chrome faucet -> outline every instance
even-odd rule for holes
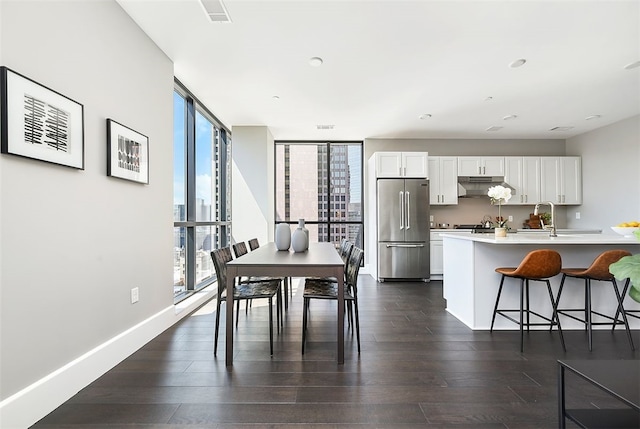
[[[549,205],[551,208],[551,214],[550,237],[557,237],[555,221],[555,208],[554,203],[550,202],[540,202],[535,205],[534,214],[534,215],[538,215],[540,205],[543,204]]]

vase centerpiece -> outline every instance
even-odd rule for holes
[[[308,250],[309,244],[309,234],[308,229],[305,228],[305,219],[299,219],[298,227],[293,233],[291,237],[291,244],[292,248],[296,253],[303,252]]]
[[[490,197],[492,205],[498,204],[498,215],[495,222],[492,223],[495,228],[495,237],[506,237],[507,229],[507,221],[502,217],[501,212],[501,207],[502,203],[505,203],[510,200],[511,196],[511,189],[500,185],[489,188],[487,195]]]

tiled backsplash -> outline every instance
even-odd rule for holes
[[[459,198],[459,205],[443,206],[431,206],[430,213],[434,218],[436,225],[443,223],[448,223],[452,226],[456,224],[476,224],[480,223],[484,216],[488,215],[494,218],[498,215],[498,206],[490,204],[490,199],[488,198]],[[534,210],[534,205],[527,206],[516,206],[502,205],[501,214],[506,220],[509,216],[513,216],[513,222],[509,222],[509,226],[515,229],[522,228],[524,222]],[[556,206],[556,222],[558,228],[566,227],[566,208],[563,206]]]

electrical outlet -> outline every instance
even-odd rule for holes
[[[576,219],[580,219],[581,217],[581,216],[580,212],[575,212],[575,217]]]
[[[430,222],[433,222],[434,220],[434,216],[432,215],[430,215]]]
[[[131,302],[132,304],[138,302],[139,300],[139,288],[137,287],[131,289]]]
[[[508,221],[511,222],[513,221],[513,216],[509,215],[511,216],[508,216]]]

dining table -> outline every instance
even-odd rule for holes
[[[272,241],[246,254],[227,263],[226,274],[227,290],[233,290],[235,278],[246,276],[297,277],[333,277],[337,279],[338,290],[337,321],[337,364],[344,364],[344,263],[333,243],[326,242],[310,243],[308,249],[303,252],[295,252],[291,250],[278,250]],[[233,316],[234,306],[233,293],[228,293],[226,301],[227,305],[226,318],[226,366],[233,366],[233,343],[234,329]]]

